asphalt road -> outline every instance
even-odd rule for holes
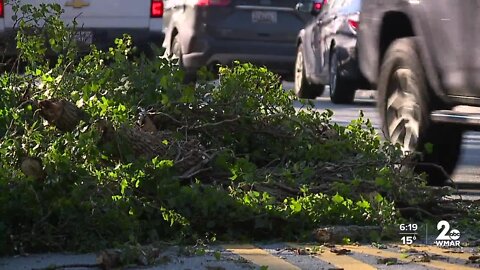
[[[461,159],[455,172],[452,176],[453,181],[458,184],[464,194],[468,195],[472,193],[480,196],[480,132],[466,132],[464,136]],[[328,94],[328,88],[325,93],[314,101],[315,107],[319,110],[331,109],[334,113],[332,120],[340,124],[346,125],[352,120],[358,118],[360,110],[364,112],[365,118],[369,118],[373,124],[380,132],[379,128],[381,124],[377,111],[375,99],[375,91],[371,90],[361,90],[357,91],[354,104],[345,105],[339,105],[331,103]],[[285,89],[292,89],[294,83],[285,81],[283,85]],[[475,191],[477,188],[479,191]]]

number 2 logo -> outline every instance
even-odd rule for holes
[[[458,240],[460,237],[460,233],[458,230],[454,229],[450,230],[450,225],[448,221],[442,220],[437,223],[437,230],[441,231],[440,232],[436,239],[437,240],[448,240],[446,241],[454,240]]]

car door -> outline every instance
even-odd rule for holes
[[[329,47],[326,43],[326,37],[332,34],[328,32],[328,26],[334,19],[334,13],[337,3],[342,0],[331,0],[327,1],[319,15],[317,15],[314,27],[313,28],[313,34],[312,45],[316,59],[316,73],[322,75],[321,77],[327,76],[328,68],[325,68],[328,63],[328,59],[325,54]]]
[[[424,16],[418,19],[424,22],[420,24],[428,27],[424,31],[426,46],[432,51],[431,55],[437,66],[444,86],[447,90],[448,94],[456,96],[480,97],[480,79],[478,79],[478,73],[480,70],[480,47],[478,46],[480,39],[480,17],[477,15],[480,10],[480,0],[466,1],[442,0],[436,0],[434,1],[425,1],[421,2]]]

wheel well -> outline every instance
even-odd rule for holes
[[[388,12],[384,17],[382,21],[382,27],[380,33],[380,45],[379,43],[380,54],[379,63],[382,63],[383,58],[386,51],[391,43],[395,40],[399,38],[407,37],[415,35],[413,29],[412,24],[408,16],[401,12]]]
[[[328,55],[329,59],[329,67],[331,63],[332,53],[333,49],[334,49],[336,44],[335,41],[336,40],[332,40],[330,44],[329,51],[329,57]]]
[[[298,36],[296,40],[296,48],[297,50],[299,46],[304,42],[303,39],[305,37]]]

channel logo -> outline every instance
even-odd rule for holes
[[[434,243],[439,247],[459,247],[460,245],[460,241],[459,241],[461,234],[459,230],[455,229],[451,229],[451,227],[448,221],[442,220],[437,223],[437,229],[439,232],[439,234],[436,239]]]

